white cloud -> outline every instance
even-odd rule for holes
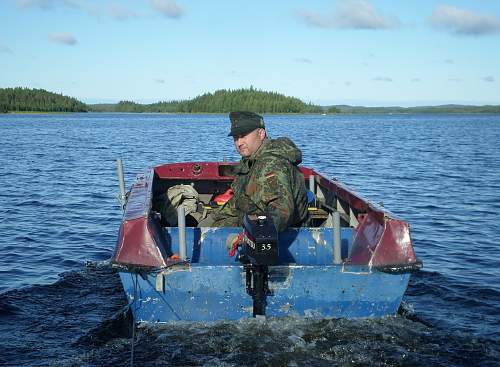
[[[347,29],[386,29],[393,28],[401,24],[396,18],[392,19],[385,17],[377,12],[373,6],[367,0],[348,0],[341,3],[339,7],[334,10],[333,14],[327,15],[323,15],[316,12],[303,9],[297,12],[297,17],[306,24],[313,27],[324,28]]]
[[[312,11],[303,9],[297,11],[297,17],[303,22],[308,25],[313,27],[324,28],[336,28],[333,19],[324,16]]]
[[[108,14],[113,18],[117,20],[126,20],[131,18],[135,18],[140,17],[138,13],[129,9],[118,4],[112,3],[111,2],[108,6]]]
[[[17,4],[21,7],[26,8],[32,7],[36,7],[45,10],[47,10],[62,6],[62,7],[81,8],[85,8],[89,6],[78,0],[17,0]]]
[[[388,77],[383,77],[379,76],[374,78],[371,80],[376,81],[387,82],[391,82],[393,81],[392,78]]]
[[[72,34],[68,33],[50,33],[49,36],[49,40],[55,43],[59,43],[72,46],[76,44],[77,40]]]
[[[51,10],[61,8],[72,9],[78,11],[84,12],[92,16],[103,16],[101,15],[109,16],[117,20],[124,20],[132,18],[136,18],[140,16],[140,14],[124,6],[119,2],[115,1],[102,2],[98,5],[93,5],[81,0],[17,0],[18,5],[25,8],[36,7],[45,10]]]
[[[460,35],[470,35],[477,36],[496,33],[500,32],[500,18],[493,14],[481,14],[447,5],[441,5],[435,8],[430,19],[431,25],[436,28],[450,31],[455,34]]]
[[[495,80],[496,79],[492,76],[486,76],[482,78],[483,81],[488,82],[494,82]]]
[[[184,10],[177,4],[175,0],[152,0],[152,7],[163,15],[170,18],[177,18],[181,17],[184,13]]]

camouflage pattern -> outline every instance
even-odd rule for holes
[[[279,138],[274,140],[266,139],[256,153],[251,157],[243,158],[235,170],[235,178],[231,186],[235,194],[228,202],[215,213],[213,226],[242,226],[243,217],[245,213],[258,215],[267,214],[271,215],[277,228],[280,232],[289,227],[301,226],[308,219],[307,200],[304,178],[297,166],[302,160],[302,153],[289,138]]]

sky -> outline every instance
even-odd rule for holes
[[[40,88],[74,97],[86,103],[115,102],[127,100],[143,103],[188,99],[221,89],[253,88],[281,93],[321,105],[342,104],[373,106],[410,106],[449,104],[500,104],[500,0],[467,1],[399,0],[316,0],[312,1],[284,0],[265,1],[219,0],[0,0],[0,88],[17,87]]]

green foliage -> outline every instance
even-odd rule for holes
[[[113,103],[104,103],[100,104],[94,104],[88,105],[89,111],[96,112],[114,112],[117,105]]]
[[[117,112],[144,112],[144,107],[141,105],[134,102],[128,101],[121,101],[116,105],[115,110]]]
[[[127,101],[122,101],[115,105],[98,105],[90,106],[92,111],[123,112],[152,112],[185,113],[227,113],[231,111],[242,110],[246,110],[261,113],[320,113],[324,110],[319,106],[311,104],[306,104],[297,98],[285,96],[275,92],[264,92],[251,87],[247,89],[227,90],[219,90],[213,93],[207,93],[190,100],[163,102],[142,105]]]
[[[297,98],[285,96],[275,92],[266,92],[255,89],[252,87],[248,89],[228,90],[219,90],[213,93],[207,93],[188,101],[179,102],[178,107],[178,112],[190,112],[227,113],[231,111],[242,110],[247,110],[262,113],[318,113],[322,112],[321,107],[310,104],[306,104]]]
[[[340,113],[340,111],[337,107],[333,106],[329,106],[326,110],[327,113]]]
[[[358,106],[339,105],[330,107],[336,107],[340,113],[363,114],[378,114],[401,113],[405,114],[414,113],[500,113],[500,106],[498,105],[470,106],[472,105],[449,105],[429,106],[407,107],[368,107]]]
[[[33,89],[16,87],[18,88],[0,88],[0,112],[7,112],[12,111],[17,112],[28,111],[51,112],[84,112],[88,111],[88,106],[74,98],[65,96],[47,91],[42,89]]]

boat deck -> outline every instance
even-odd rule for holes
[[[331,265],[333,261],[333,228],[320,227],[316,228],[306,227],[308,228],[290,228],[279,235],[279,265],[295,264],[308,266],[313,265]],[[186,227],[186,252],[192,266],[205,265],[242,265],[235,258],[228,255],[229,251],[228,240],[241,233],[241,228],[237,227],[203,228]],[[354,230],[350,228],[341,228],[341,251],[342,259],[348,258],[352,243]],[[178,253],[179,236],[177,227],[165,227],[164,232],[168,243],[170,243],[172,252]]]

